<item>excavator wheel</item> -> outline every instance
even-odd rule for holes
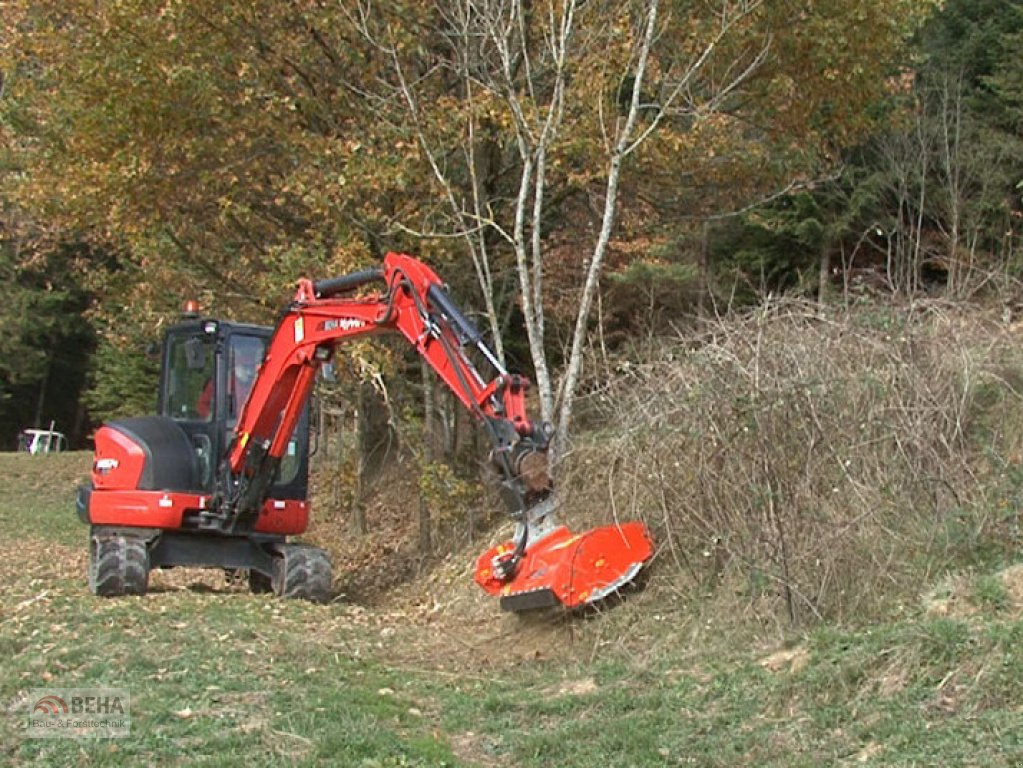
[[[274,562],[274,576],[271,581],[273,592],[279,597],[291,599],[304,599],[317,603],[327,603],[331,596],[332,570],[329,555],[322,549],[300,544],[286,544],[280,546]]]
[[[144,595],[147,591],[150,566],[146,540],[132,536],[92,534],[90,540],[89,585],[92,592],[97,596],[112,597],[126,595]]]

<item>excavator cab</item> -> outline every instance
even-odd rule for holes
[[[242,408],[250,392],[274,330],[268,327],[205,319],[182,323],[168,330],[164,341],[157,413],[177,423],[192,443],[197,463],[196,491],[212,492],[218,461],[226,452]],[[309,420],[307,407],[300,419],[288,445],[270,495],[279,499],[304,499],[307,493],[308,477]]]

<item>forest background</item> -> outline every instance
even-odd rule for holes
[[[1021,5],[1016,2],[865,0],[702,2],[487,2],[332,3],[5,2],[0,53],[0,262],[9,296],[0,309],[0,435],[10,444],[19,428],[57,422],[80,446],[99,420],[151,407],[152,368],[141,353],[191,296],[210,313],[270,323],[299,276],[332,276],[378,261],[387,250],[405,250],[430,261],[478,318],[496,351],[538,382],[542,415],[571,433],[571,409],[586,351],[597,338],[614,351],[700,314],[745,310],[773,294],[846,298],[859,287],[911,297],[926,292],[968,302],[1007,289],[1018,276],[1018,231],[1023,197]]]

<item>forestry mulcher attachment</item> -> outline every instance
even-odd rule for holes
[[[90,484],[79,489],[77,504],[80,517],[91,526],[89,584],[96,595],[144,594],[151,568],[196,566],[248,572],[251,590],[324,602],[331,595],[331,563],[323,550],[287,540],[306,531],[310,510],[307,498],[309,425],[307,405],[320,367],[331,360],[337,343],[391,331],[403,335],[486,430],[492,442],[490,461],[500,476],[500,493],[517,525],[514,537],[483,554],[476,563],[475,580],[511,612],[550,606],[581,607],[599,601],[632,582],[653,553],[649,535],[641,523],[608,526],[577,535],[554,522],[555,500],[547,462],[551,426],[529,420],[526,411],[527,379],[508,373],[484,343],[480,333],[451,300],[437,274],[411,256],[390,253],[381,267],[317,282],[303,279],[275,329],[195,317],[168,330],[163,349],[158,415],[112,421],[98,429]],[[497,374],[486,382],[466,355],[466,346],[478,350]]]

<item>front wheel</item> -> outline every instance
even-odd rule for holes
[[[274,593],[280,597],[292,599],[304,599],[317,603],[326,603],[331,599],[332,567],[327,551],[306,545],[294,544],[286,544],[279,547],[274,563],[274,574],[271,582]]]

